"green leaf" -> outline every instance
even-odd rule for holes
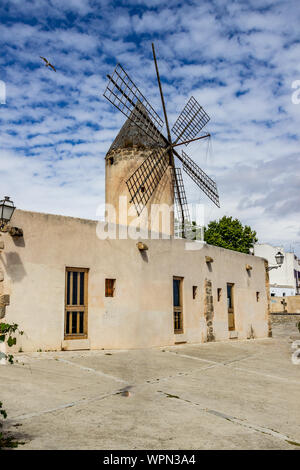
[[[13,359],[13,355],[8,355],[7,358],[8,356],[8,361],[11,365],[12,364],[14,363]]]
[[[7,418],[7,414],[5,410],[1,409],[0,412],[0,416],[1,414],[4,418],[5,420]]]
[[[9,337],[7,341],[7,345],[10,347],[11,347],[16,344],[16,338],[14,338],[10,336]]]

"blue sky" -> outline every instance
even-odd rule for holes
[[[257,231],[260,242],[283,243],[287,249],[291,245],[300,255],[299,192],[299,154],[300,105],[292,104],[292,83],[300,78],[300,5],[298,0],[273,1],[267,0],[148,1],[144,0],[114,1],[98,0],[3,0],[0,4],[0,79],[6,83],[6,104],[0,104],[0,150],[1,194],[11,196],[19,208],[81,217],[96,218],[97,206],[104,202],[104,156],[125,118],[102,97],[107,75],[119,61],[162,117],[162,112],[151,52],[151,41],[155,43],[171,125],[190,96],[194,95],[212,118],[207,127],[212,135],[211,147],[203,141],[189,145],[187,152],[218,184],[222,208],[217,209],[189,180],[185,179],[188,201],[197,203],[205,201],[207,221],[227,214],[237,217]],[[40,58],[41,54],[57,67],[56,73],[46,68]]]

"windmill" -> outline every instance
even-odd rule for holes
[[[196,137],[208,122],[210,118],[203,108],[192,95],[178,117],[171,130],[175,137],[172,139],[157,63],[154,45],[152,42],[152,51],[163,110],[167,136],[162,133],[163,121],[120,64],[116,66],[112,75],[106,75],[109,80],[103,96],[144,132],[156,144],[156,148],[150,154],[125,182],[130,195],[130,203],[134,204],[139,217],[161,180],[168,167],[171,167],[174,197],[180,224],[184,229],[191,225],[184,184],[180,167],[175,167],[175,157],[179,159],[185,172],[208,197],[219,207],[219,198],[216,183],[184,152],[178,153],[175,147],[188,144],[193,141],[210,137],[209,133]]]

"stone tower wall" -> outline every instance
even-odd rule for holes
[[[168,168],[147,204],[146,209],[138,216],[134,206],[130,201],[130,197],[126,181],[150,154],[154,148],[139,146],[130,146],[121,148],[111,148],[107,154],[105,160],[105,196],[106,204],[113,205],[117,219],[113,220],[113,214],[108,212],[106,218],[106,222],[116,223],[122,225],[138,226],[145,230],[150,230],[170,236],[174,235],[174,214],[173,210],[174,204],[174,193],[172,183],[171,167]],[[156,205],[165,205],[164,221],[159,213],[160,208]]]

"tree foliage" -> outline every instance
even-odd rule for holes
[[[251,229],[248,225],[243,226],[241,222],[237,219],[233,219],[232,217],[224,216],[218,221],[211,221],[204,230],[204,240],[209,244],[244,253],[249,253],[250,248],[257,242],[256,232],[251,230]]]

